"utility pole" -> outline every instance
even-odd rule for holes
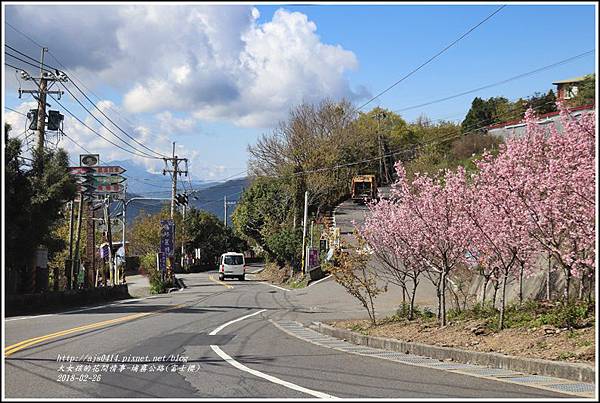
[[[227,197],[225,194],[224,199],[224,224],[226,228],[228,224],[227,215],[228,217],[227,210],[227,206],[230,205],[234,205],[238,202],[236,201],[227,201]]]
[[[80,249],[80,243],[82,222],[83,204],[83,194],[84,193],[80,192],[79,205],[78,209],[77,226],[77,233],[75,245],[75,252],[72,260],[71,267],[71,271],[73,274],[71,279],[73,284],[77,284],[77,281],[79,269],[75,270],[75,263],[79,261]]]
[[[124,249],[124,252],[126,252],[125,244],[126,240],[126,206],[125,202],[126,198],[126,190],[127,186],[125,183],[123,191],[122,216],[122,225],[123,223],[122,232],[122,245]],[[123,255],[126,256],[126,253]]]
[[[59,97],[64,93],[58,90],[50,91],[48,84],[58,81],[67,81],[67,76],[61,72],[57,75],[44,68],[44,56],[49,48],[43,47],[41,51],[40,68],[40,78],[31,77],[27,72],[21,70],[21,78],[27,81],[32,80],[38,84],[38,90],[18,90],[19,98],[24,94],[32,94],[38,101],[36,129],[38,133],[37,142],[34,154],[41,158],[38,160],[41,168],[43,169],[43,159],[42,159],[45,142],[46,112],[46,98],[48,94],[55,94]]]
[[[181,268],[184,268],[185,258],[184,260],[185,252],[185,234],[184,234],[181,247]],[[182,225],[185,225],[185,219],[187,207],[187,204],[183,204],[182,209]]]
[[[304,215],[303,228],[302,250],[302,273],[305,273],[306,250],[306,238],[307,226],[308,204],[308,191],[305,191]]]
[[[172,156],[173,170],[172,191],[171,200],[171,204],[170,217],[172,220],[174,216],[175,202],[175,197],[177,189],[177,179],[178,167],[177,158],[175,154],[175,142],[173,142],[173,152]]]
[[[68,290],[72,288],[73,268],[73,237],[74,215],[74,200],[71,200],[69,204],[70,204],[70,209],[69,232],[69,265],[68,272],[66,266],[65,269],[67,272],[65,274],[67,278],[67,282],[66,286]]]
[[[108,207],[110,202],[109,200],[110,196],[107,195],[104,201],[104,216],[107,227],[106,236],[106,240],[109,246],[108,250],[109,270],[110,274],[112,278],[112,285],[114,286],[118,284],[118,274],[115,268],[113,260],[112,247],[112,242],[111,221]]]
[[[187,158],[178,158],[175,154],[175,142],[173,142],[173,151],[172,158],[164,158],[166,169],[163,169],[163,175],[166,175],[166,173],[172,173],[172,183],[171,204],[170,217],[172,220],[174,216],[175,206],[175,200],[177,189],[177,175],[185,174],[186,177],[188,173],[187,164]],[[180,169],[178,163],[182,161],[186,162],[185,163],[185,169]],[[172,169],[168,169],[167,161],[170,161],[172,165]]]
[[[386,118],[388,116],[383,111],[376,113],[377,123],[377,135],[378,139],[379,159],[379,176],[381,184],[392,182],[388,170],[387,158],[385,156],[385,149],[384,142],[380,127],[381,125],[381,120]]]
[[[43,152],[45,141],[45,129],[46,107],[46,102],[47,80],[44,76],[43,72],[44,58],[44,54],[49,49],[44,47],[41,51],[40,76],[38,105],[37,122],[38,139],[37,143],[36,152],[40,158],[43,156]],[[40,159],[40,163],[42,160],[44,159]]]

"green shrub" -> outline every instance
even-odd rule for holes
[[[400,305],[395,314],[388,318],[388,321],[401,321],[408,320],[410,306],[407,302]],[[417,305],[415,305],[413,309],[413,316],[416,320],[417,318],[424,319],[430,319],[435,317],[436,315],[427,307],[422,308]]]
[[[533,322],[535,326],[550,325],[561,328],[575,328],[585,326],[587,321],[590,317],[590,304],[586,301],[574,302],[564,303],[560,302],[547,312],[540,314]]]
[[[168,288],[173,285],[169,282],[162,280],[162,275],[156,266],[156,255],[153,253],[148,253],[140,258],[140,263],[143,273],[143,274],[147,276],[150,284],[150,290],[151,294],[155,294],[164,293]]]

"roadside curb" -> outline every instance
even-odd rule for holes
[[[451,360],[459,363],[482,365],[490,367],[523,372],[531,374],[555,377],[577,381],[595,383],[596,379],[595,368],[585,364],[555,362],[548,360],[510,356],[497,353],[490,353],[469,351],[456,348],[434,346],[413,342],[406,342],[393,339],[364,335],[348,330],[336,328],[319,322],[314,322],[308,327],[318,332],[347,341],[354,344],[368,346],[375,348],[429,357],[441,360]]]

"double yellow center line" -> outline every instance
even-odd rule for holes
[[[98,322],[61,331],[42,336],[32,338],[16,343],[5,348],[5,358],[19,351],[43,342],[49,340],[74,333],[98,328],[123,322],[129,321],[143,317],[164,312],[182,307],[186,304],[181,304],[162,309],[157,311],[140,313],[114,319]]]

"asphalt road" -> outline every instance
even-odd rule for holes
[[[491,380],[346,353],[309,343],[282,331],[271,321],[292,320],[307,322],[353,314],[356,306],[333,306],[328,310],[321,295],[332,287],[325,282],[300,290],[287,291],[256,281],[236,281],[218,282],[215,272],[183,275],[187,288],[178,292],[136,300],[131,300],[77,312],[29,317],[9,318],[5,320],[4,395],[8,398],[304,398],[312,399],[327,397],[350,398],[531,398],[567,397],[559,393]]]

